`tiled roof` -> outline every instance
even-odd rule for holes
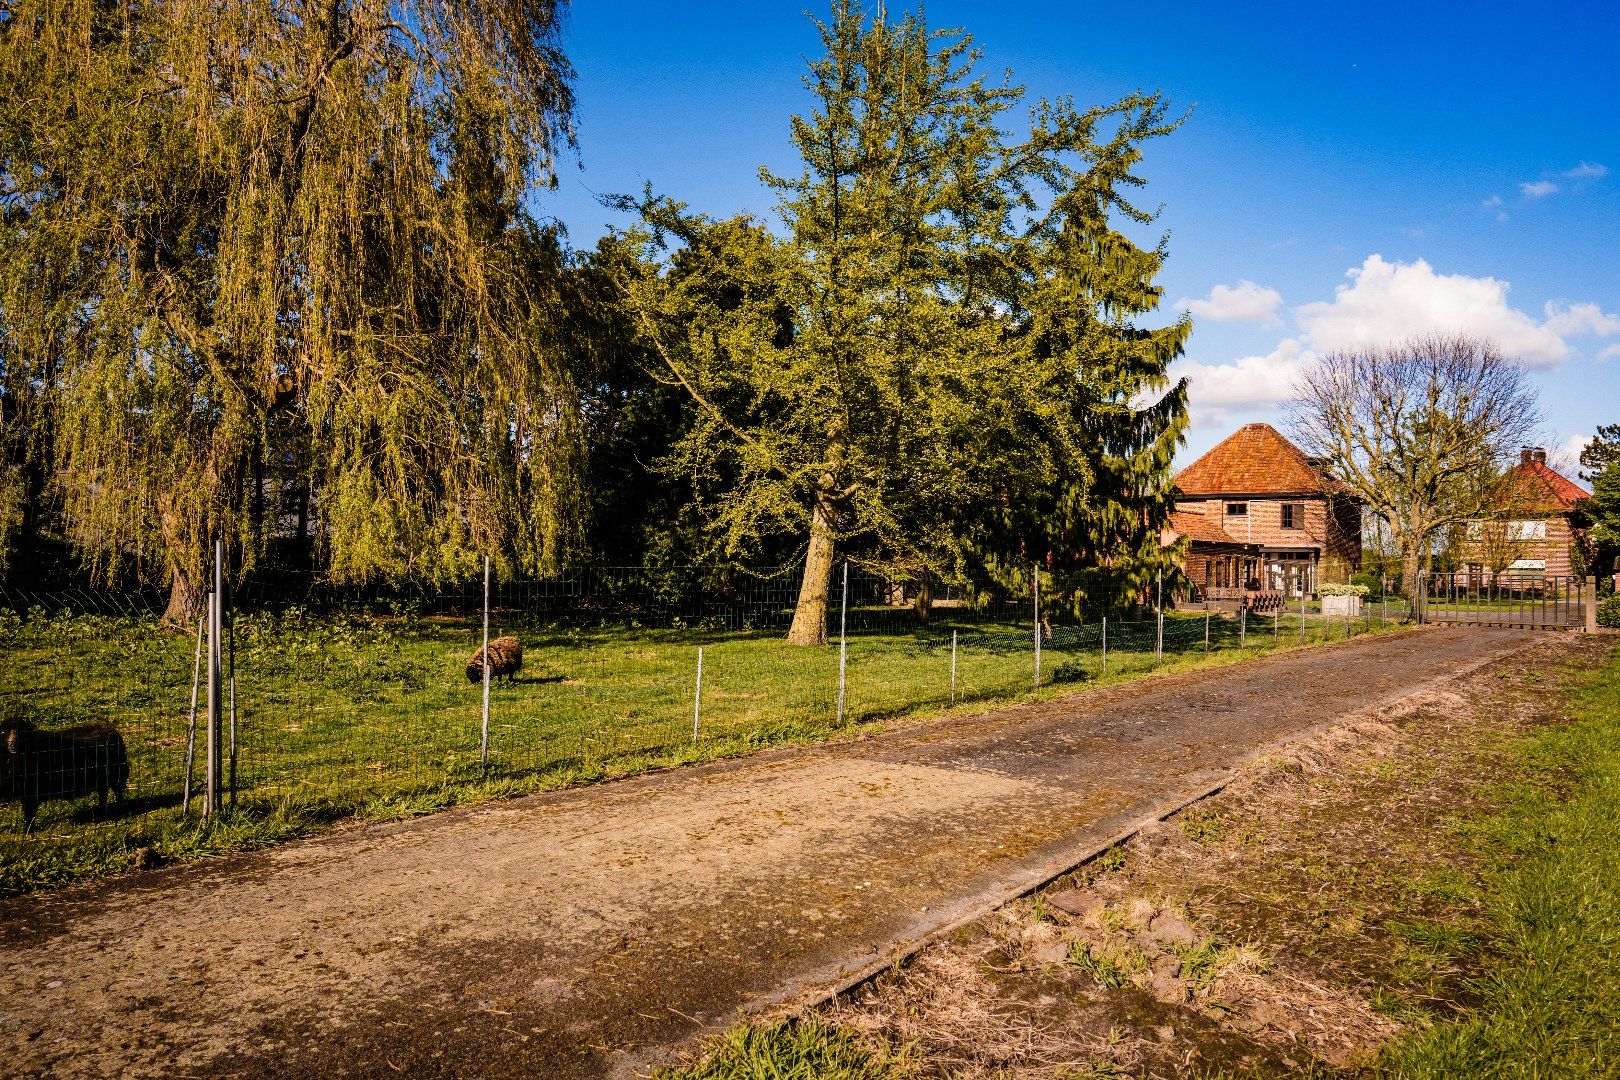
[[[1169,524],[1170,530],[1179,536],[1195,541],[1237,545],[1241,543],[1227,533],[1216,523],[1201,513],[1184,510],[1177,510],[1172,512]]]
[[[1566,512],[1574,508],[1579,501],[1588,497],[1589,493],[1541,461],[1522,461],[1511,469],[1508,475],[1518,484],[1523,484],[1522,498],[1532,507],[1539,510]]]
[[[1185,495],[1334,493],[1343,489],[1325,476],[1302,451],[1268,424],[1252,423],[1246,425],[1211,449],[1175,477],[1176,487]]]

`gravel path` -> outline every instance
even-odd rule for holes
[[[0,1074],[70,1076],[585,1076],[638,1073],[675,1043],[734,1020],[738,1009],[814,991],[1057,872],[1143,814],[1201,790],[1256,750],[1541,638],[1532,631],[1432,627],[961,718],[914,723],[876,737],[829,746],[792,749],[378,827],[352,829],[262,852],[0,903]]]

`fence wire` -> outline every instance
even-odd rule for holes
[[[836,587],[829,604],[829,644],[803,648],[784,641],[797,593],[793,575],[759,573],[697,584],[668,572],[632,569],[501,585],[493,591],[489,633],[522,641],[523,669],[491,686],[488,766],[481,764],[481,670],[468,662],[481,640],[482,584],[435,593],[314,588],[308,581],[249,580],[237,591],[234,627],[234,731],[227,731],[225,809],[215,827],[264,843],[340,816],[401,816],[471,799],[555,787],[829,734],[839,728],[917,710],[999,702],[1121,679],[1215,654],[1256,653],[1345,638],[1407,621],[1407,608],[1369,603],[1354,619],[1292,609],[1274,617],[1187,610],[1081,623],[1044,611],[1038,625],[1032,599],[981,588],[937,589],[929,607],[884,580],[853,575],[847,610]],[[170,852],[221,842],[198,824],[204,731],[192,722],[197,636],[162,625],[162,594],[0,590],[0,716],[36,740],[0,757],[0,892],[29,887],[84,862],[107,863],[153,845]],[[106,731],[115,731],[127,761],[127,781],[103,809],[98,781],[108,776]],[[183,815],[189,746],[194,746],[190,812]],[[37,802],[32,836],[23,836],[24,810]]]

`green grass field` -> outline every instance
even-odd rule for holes
[[[479,630],[466,622],[399,618],[319,618],[297,612],[240,617],[236,635],[236,802],[211,829],[181,815],[195,642],[146,618],[0,614],[0,708],[49,728],[88,722],[113,722],[124,737],[131,760],[131,797],[99,820],[92,797],[46,803],[38,814],[35,837],[23,838],[17,803],[0,805],[0,892],[17,892],[120,869],[133,859],[170,859],[278,841],[343,817],[387,818],[740,753],[771,744],[811,741],[896,716],[964,709],[1134,678],[1152,670],[1221,661],[1376,630],[1380,622],[1308,619],[1252,620],[1246,636],[1232,620],[1210,619],[1208,653],[1202,615],[1167,617],[1163,659],[1155,660],[1153,623],[1110,623],[1107,671],[1103,671],[1102,626],[1058,627],[1043,647],[1040,687],[1036,683],[1031,627],[940,623],[849,638],[843,718],[837,716],[839,649],[788,647],[779,632],[525,628],[513,618],[496,617],[491,633],[518,632],[525,645],[525,664],[516,684],[492,688],[487,771],[481,764],[481,689],[464,676]],[[703,650],[701,709],[694,738],[697,658]],[[193,790],[201,784],[203,734],[198,731]]]
[[[1493,962],[1475,988],[1480,1004],[1460,1022],[1443,1024],[1405,1038],[1387,1051],[1382,1073],[1403,1080],[1458,1080],[1477,1077],[1620,1077],[1620,971],[1614,956],[1620,945],[1620,839],[1613,825],[1620,816],[1620,651],[1616,649],[1605,668],[1572,692],[1578,722],[1545,731],[1528,742],[1521,752],[1534,780],[1514,787],[1505,812],[1472,828],[1493,864],[1481,895],[1489,914]]]

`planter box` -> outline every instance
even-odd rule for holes
[[[1323,595],[1321,599],[1321,608],[1323,616],[1345,616],[1354,617],[1362,614],[1362,597],[1349,595]]]

